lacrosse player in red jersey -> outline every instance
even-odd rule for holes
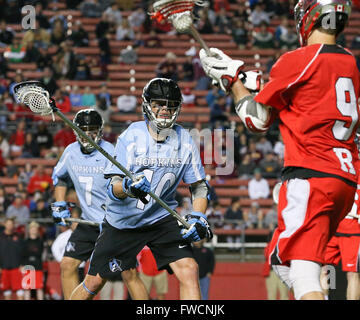
[[[301,48],[282,55],[271,70],[269,83],[254,97],[242,82],[244,61],[233,60],[220,50],[212,48],[208,56],[204,50],[200,50],[200,56],[205,72],[227,92],[232,92],[236,103],[236,111],[247,128],[253,132],[267,132],[273,119],[278,116],[280,120],[279,127],[284,140],[285,150],[284,166],[278,204],[278,227],[275,231],[269,247],[269,260],[274,270],[293,291],[296,299],[311,300],[324,300],[320,281],[321,266],[324,262],[325,251],[327,243],[334,234],[339,223],[351,209],[357,185],[359,159],[354,138],[358,125],[359,112],[357,103],[360,89],[360,77],[355,58],[348,50],[336,45],[336,38],[344,29],[351,13],[351,0],[300,0],[295,7],[295,17]]]

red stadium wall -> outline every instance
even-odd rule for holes
[[[218,262],[216,265],[215,271],[211,281],[209,297],[210,300],[262,300],[266,299],[265,278],[261,275],[263,264],[261,263],[230,263]],[[49,271],[48,284],[58,292],[61,292],[59,263],[53,262],[49,264]],[[169,291],[166,297],[169,300],[179,300],[179,285],[176,277],[172,275],[168,277],[169,281]],[[152,291],[151,295],[154,296],[154,292]]]

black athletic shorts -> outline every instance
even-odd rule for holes
[[[94,275],[99,274],[102,278],[109,279],[113,278],[114,274],[137,267],[137,262],[136,257],[146,244],[150,248],[156,260],[158,269],[167,269],[169,273],[173,273],[168,264],[187,257],[193,258],[192,246],[181,237],[180,228],[177,221],[170,215],[151,225],[135,229],[118,229],[112,226],[105,220],[103,224],[103,229],[97,241],[92,255],[90,259],[90,266],[87,274]]]
[[[65,248],[64,256],[65,256],[77,259],[81,261],[85,261],[89,259],[94,248],[95,244],[100,232],[99,227],[86,225],[79,223],[74,231],[73,231]]]

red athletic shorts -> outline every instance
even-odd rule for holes
[[[342,263],[342,270],[346,272],[359,272],[360,237],[360,233],[359,231],[360,227],[357,219],[348,219],[346,218],[341,221],[340,225],[342,226],[341,230],[346,230],[348,233],[339,233],[340,228],[338,228],[336,234],[330,240],[327,245],[325,256],[325,263],[328,264],[338,265],[341,259]]]
[[[1,290],[4,291],[10,290],[15,291],[22,290],[22,273],[21,273],[19,268],[15,268],[17,269],[2,269],[1,282]]]
[[[269,248],[269,262],[274,265],[279,264],[289,265],[290,260],[307,260],[324,263],[326,245],[335,232],[339,223],[347,214],[350,210],[353,204],[356,187],[352,187],[338,178],[324,178],[296,179],[291,179],[283,183],[280,189],[278,209],[278,227],[274,232]]]
[[[29,290],[32,289],[42,289],[43,287],[43,271],[41,270],[36,270],[32,271],[28,270],[24,273],[22,280],[23,289]]]

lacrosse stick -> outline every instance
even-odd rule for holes
[[[54,120],[54,113],[56,113],[61,119],[84,139],[85,139],[96,149],[133,181],[137,181],[131,172],[124,167],[103,149],[99,145],[94,142],[92,138],[88,136],[62,113],[49,98],[49,94],[45,86],[40,81],[26,81],[16,84],[13,89],[15,97],[17,101],[24,104],[29,107],[32,112],[42,115],[52,115]],[[177,212],[173,210],[163,201],[156,195],[151,190],[148,194],[160,205],[170,213],[177,220],[188,229],[191,227],[189,223],[182,218]]]
[[[204,6],[203,0],[160,0],[153,3],[154,13],[151,13],[151,18],[156,20],[159,22],[166,20],[170,21],[176,30],[181,33],[190,33],[193,37],[201,46],[206,52],[209,57],[211,55],[210,51],[208,47],[198,32],[195,28],[193,24],[193,19],[194,17],[192,11],[195,5]]]
[[[86,225],[94,226],[98,227],[100,224],[96,222],[92,221],[86,220],[75,218],[64,218],[63,220],[66,222],[71,222],[78,223]]]

